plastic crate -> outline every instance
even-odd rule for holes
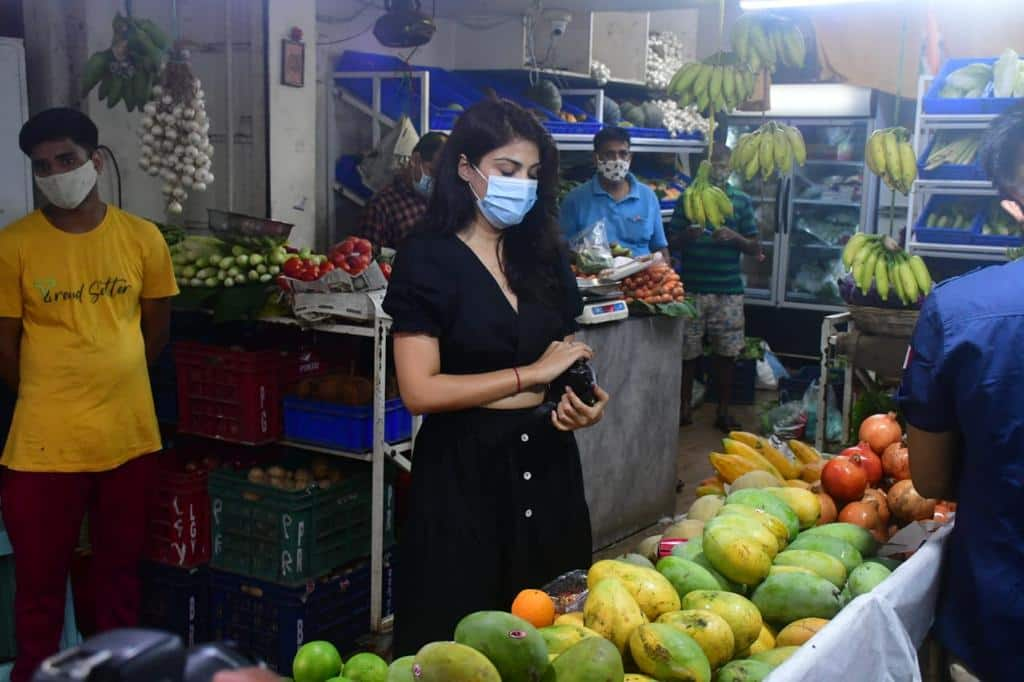
[[[914,226],[914,230],[917,240],[924,243],[963,244],[971,244],[974,240],[977,216],[969,228],[962,229],[927,227],[927,219],[932,212],[944,205],[964,200],[960,198],[940,195],[933,197],[929,200]]]
[[[248,351],[189,342],[179,342],[174,349],[176,363],[179,412],[178,428],[180,432],[251,445],[265,444],[278,440],[281,433],[280,378],[282,355],[275,351]]]
[[[349,407],[332,403],[286,396],[284,403],[285,422],[284,431],[286,439],[359,453],[372,451],[373,446],[373,408],[369,406],[363,407]],[[389,443],[401,442],[411,438],[412,417],[399,397],[386,402],[385,431],[385,441]]]
[[[731,405],[754,405],[756,398],[756,360],[738,359],[735,364],[731,401]],[[709,361],[703,359],[699,374],[707,388],[707,401],[712,402],[717,401],[717,381],[714,374],[714,369]]]
[[[145,562],[139,566],[142,585],[140,619],[142,625],[178,634],[189,647],[209,640],[209,571],[204,568],[177,568],[154,563]]]
[[[236,642],[241,649],[265,661],[269,667],[283,675],[289,675],[295,654],[304,643],[316,640],[326,640],[335,644],[344,657],[354,652],[356,641],[370,631],[370,564],[365,561],[303,586],[291,588],[217,571],[211,571],[210,604],[211,638],[218,641],[229,640]],[[392,605],[393,564],[390,559],[391,553],[385,553],[384,604]]]
[[[211,556],[210,500],[207,487],[208,472],[204,469],[189,472],[184,470],[184,454],[176,452],[162,453],[152,491],[147,500],[147,535],[145,556],[148,560],[173,567],[190,568],[207,563]]]
[[[925,168],[926,162],[935,144],[935,139],[933,138],[921,156],[918,165],[918,176],[923,179],[966,181],[983,181],[988,179],[987,175],[976,159],[974,163],[965,165],[951,164],[943,164],[936,168],[929,170]]]
[[[371,479],[368,473],[354,473],[327,489],[313,488],[300,491],[287,491],[248,481],[244,472],[222,471],[211,473],[209,483],[211,503],[213,548],[211,567],[285,585],[296,585],[329,573],[338,567],[369,553],[371,529]],[[394,537],[394,486],[388,483],[385,487],[385,538]]]
[[[923,111],[928,114],[976,115],[981,114],[1001,114],[1022,100],[1018,98],[997,98],[992,96],[992,85],[990,81],[982,98],[940,98],[939,94],[944,86],[947,78],[952,72],[974,63],[994,64],[998,58],[989,57],[987,58],[967,58],[951,59],[946,62],[921,102]]]

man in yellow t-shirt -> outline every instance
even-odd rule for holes
[[[0,379],[18,394],[14,415],[0,464],[0,508],[14,552],[16,578],[15,627],[18,650],[11,682],[28,681],[41,660],[58,649],[69,565],[85,512],[90,518],[97,625],[101,630],[137,624],[140,587],[137,572],[145,535],[145,493],[151,458],[143,456],[162,449],[146,367],[156,359],[169,338],[170,298],[178,293],[168,248],[155,225],[103,202],[97,191],[97,174],[103,170],[95,124],[80,111],[60,108],[43,111],[24,124],[19,137],[20,148],[30,157],[37,186],[49,204],[0,230]]]

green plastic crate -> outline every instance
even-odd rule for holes
[[[213,547],[211,564],[214,568],[285,585],[298,585],[327,574],[349,562],[367,556],[370,551],[371,517],[370,474],[366,472],[349,473],[344,480],[325,490],[317,488],[301,491],[287,491],[248,481],[246,472],[222,470],[211,473],[209,478]],[[385,529],[386,543],[394,537],[393,485],[386,484],[385,507]],[[292,457],[283,466],[294,469],[296,462]]]

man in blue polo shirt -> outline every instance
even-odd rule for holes
[[[937,638],[952,654],[951,676],[953,680],[1021,680],[1020,634],[1024,626],[1024,366],[1024,259],[1000,266],[991,266],[938,285],[923,305],[908,356],[900,393],[900,407],[907,421],[912,478],[916,489],[924,496],[958,501],[958,507],[942,576],[934,629]],[[980,159],[1003,197],[1003,208],[1024,226],[1024,105],[997,118],[983,140]]]
[[[608,241],[630,249],[634,256],[642,256],[667,248],[659,201],[653,190],[638,181],[630,171],[631,155],[629,133],[623,128],[607,127],[594,136],[594,155],[597,172],[593,179],[573,190],[562,201],[560,210],[562,231],[569,240],[600,220],[604,221]]]

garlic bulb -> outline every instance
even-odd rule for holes
[[[654,89],[663,90],[667,87],[671,79],[683,63],[682,42],[677,34],[670,32],[652,32],[649,37],[646,64],[646,81],[648,86]]]

